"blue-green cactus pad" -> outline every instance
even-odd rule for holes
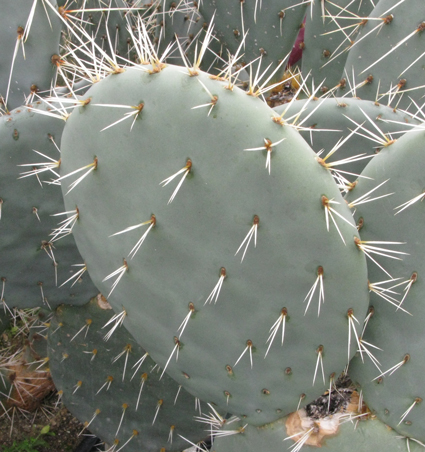
[[[56,69],[52,62],[52,56],[59,53],[59,48],[61,29],[61,21],[53,9],[57,9],[56,0],[49,0],[49,6],[45,5],[40,1],[14,0],[2,2],[0,21],[0,94],[7,103],[6,107],[11,110],[21,105],[35,92],[49,89]],[[31,8],[36,5],[33,15]],[[32,15],[32,21],[27,21]]]
[[[370,1],[337,0],[330,2],[314,2],[308,10],[306,16],[303,54],[302,63],[302,71],[304,75],[310,74],[308,85],[317,87],[322,81],[324,86],[328,90],[333,88],[340,83],[341,79],[353,76],[351,72],[344,74],[344,66],[352,44],[362,27],[354,25],[368,16],[373,9],[374,3]],[[358,17],[358,21],[354,20]]]
[[[126,452],[138,451],[157,452],[163,449],[169,451],[179,451],[189,446],[188,440],[196,443],[206,438],[205,424],[196,420],[196,416],[205,417],[212,410],[204,403],[196,400],[167,375],[159,381],[160,371],[153,361],[135,341],[125,328],[119,326],[107,341],[103,340],[105,335],[114,325],[114,321],[103,329],[104,325],[109,321],[113,313],[110,306],[99,298],[94,298],[87,305],[79,307],[62,306],[57,309],[51,323],[48,338],[48,346],[50,369],[56,386],[67,408],[94,433],[111,445],[118,439],[118,447],[122,447],[126,441],[133,436],[125,448]],[[140,365],[137,363],[145,356]],[[127,354],[126,347],[131,347]],[[95,414],[93,421],[87,425]]]
[[[425,12],[422,0],[410,0],[406,2],[396,2],[392,0],[380,0],[370,14],[370,18],[361,29],[356,41],[350,49],[345,65],[344,71],[351,80],[351,85],[357,87],[352,94],[363,99],[376,100],[401,109],[411,109],[414,113],[417,108],[412,100],[418,105],[422,104],[422,99],[425,91],[424,84],[425,69],[423,63],[423,50],[425,42]],[[368,77],[372,78],[372,82],[364,83]],[[342,95],[345,91],[340,91],[338,95]]]
[[[326,160],[329,163],[353,158],[344,165],[338,165],[334,168],[344,171],[343,176],[350,181],[354,181],[362,171],[371,158],[363,158],[375,155],[378,150],[388,145],[402,133],[411,129],[412,124],[419,124],[417,120],[404,112],[372,101],[346,97],[322,99],[296,100],[291,105],[285,104],[273,108],[280,116],[283,112],[283,119],[291,123],[297,118],[296,123],[302,125],[301,134],[316,152],[321,152],[320,157],[324,158],[339,142],[351,135],[337,151]],[[353,159],[356,155],[363,159]],[[357,133],[352,133],[355,129]]]
[[[375,186],[387,180],[378,194],[393,193],[393,195],[357,207],[356,218],[363,218],[362,240],[373,241],[397,241],[403,244],[375,245],[407,254],[396,255],[390,252],[383,252],[401,260],[375,255],[376,260],[394,280],[373,262],[369,266],[370,283],[389,282],[380,284],[382,297],[372,292],[371,300],[374,310],[363,339],[382,350],[374,349],[374,354],[379,363],[377,367],[364,355],[364,365],[358,355],[350,365],[350,376],[361,385],[367,403],[380,419],[402,434],[425,441],[425,404],[419,399],[425,399],[423,380],[425,369],[424,334],[423,321],[425,315],[424,294],[424,250],[423,236],[425,216],[423,193],[425,187],[424,168],[425,135],[423,127],[419,127],[405,134],[394,144],[380,152],[368,165],[362,174],[373,179],[363,179],[347,197],[349,201],[366,193]]]
[[[232,54],[236,54],[246,33],[245,42],[238,54],[242,56],[240,61],[248,64],[261,56],[261,66],[264,71],[271,64],[269,74],[276,69],[282,60],[289,56],[303,21],[304,15],[307,7],[307,3],[285,0],[251,1],[203,0],[199,5],[200,13],[209,21],[214,20],[216,34],[218,39],[230,50]],[[285,69],[286,63],[283,63],[274,77],[275,82],[281,77]],[[252,69],[254,74],[256,69]]]
[[[261,101],[224,81],[214,80],[204,73],[191,77],[181,68],[169,65],[156,74],[151,67],[135,68],[101,81],[87,92],[92,102],[71,114],[63,134],[61,175],[65,176],[75,170],[90,165],[78,174],[87,175],[69,192],[69,185],[78,175],[64,179],[62,184],[67,206],[78,206],[81,216],[73,231],[91,276],[115,309],[125,309],[128,314],[127,328],[169,374],[193,394],[259,424],[263,424],[295,409],[302,393],[313,400],[328,387],[329,375],[342,371],[348,359],[348,311],[351,307],[360,323],[366,314],[368,300],[365,258],[353,243],[357,230],[330,174],[316,160],[314,153],[295,130],[272,121],[273,111]],[[331,220],[327,231],[322,195],[340,204],[330,204],[347,222],[333,213],[346,245]],[[278,319],[285,320],[285,343],[281,346],[282,322],[266,358],[270,329]],[[267,151],[244,151],[263,146],[265,138],[272,142],[271,171],[265,169]],[[254,235],[256,215],[259,219],[256,247],[252,238],[242,262],[245,244],[238,250],[250,230]],[[221,276],[222,266],[227,271],[217,301],[206,302]],[[133,258],[127,256],[150,226],[152,214],[157,221]],[[188,158],[193,164],[174,200],[170,202],[170,197],[184,174]],[[320,267],[323,271],[325,301],[319,309]],[[168,186],[161,187],[160,182],[182,170]],[[308,293],[317,280],[316,288],[307,313]],[[181,333],[179,327],[185,319],[188,323],[177,346],[175,340]],[[118,235],[113,234],[145,222],[149,223]],[[136,106],[121,109],[99,104]],[[207,90],[218,99],[211,110],[211,98]],[[123,111],[135,114],[123,121]],[[120,281],[111,292],[114,281],[120,276]],[[350,357],[356,349],[353,338]],[[324,383],[321,368],[321,357],[324,365]]]
[[[2,301],[10,307],[26,308],[42,306],[47,307],[54,307],[64,303],[75,304],[83,304],[98,292],[86,272],[77,282],[75,279],[60,287],[63,283],[74,275],[81,267],[73,267],[84,263],[79,253],[71,234],[53,243],[51,234],[61,221],[66,220],[67,215],[51,216],[65,211],[61,190],[59,186],[47,183],[57,176],[50,170],[36,174],[37,169],[42,169],[47,165],[59,161],[60,153],[58,147],[65,122],[44,114],[51,108],[38,102],[26,107],[21,107],[0,118],[0,206],[1,210],[0,229],[0,293]],[[28,177],[21,178],[25,173],[29,173]],[[59,170],[52,165],[53,172]]]

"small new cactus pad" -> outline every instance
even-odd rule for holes
[[[180,451],[190,445],[187,441],[196,443],[206,438],[205,423],[195,419],[208,416],[212,409],[189,394],[167,375],[159,381],[160,370],[150,357],[135,341],[126,329],[120,326],[121,318],[119,314],[114,316],[111,307],[98,296],[82,307],[62,306],[57,309],[50,325],[48,340],[50,367],[55,384],[64,403],[73,414],[92,432],[108,443],[124,447],[126,452],[139,451],[156,452],[161,450]],[[108,332],[115,328],[114,334],[109,337]]]
[[[84,274],[84,262],[80,255],[70,232],[74,223],[78,221],[78,213],[75,208],[66,214],[60,187],[49,182],[57,176],[60,164],[60,152],[58,146],[65,122],[47,115],[50,108],[39,102],[27,106],[23,106],[0,118],[0,282],[0,299],[8,308],[53,307],[63,303],[82,304],[98,292],[87,273]]]
[[[361,385],[366,403],[381,420],[387,423],[401,434],[425,441],[425,413],[423,377],[425,371],[424,328],[425,307],[423,302],[424,280],[424,245],[422,228],[425,220],[424,199],[425,180],[423,170],[424,166],[425,136],[423,126],[405,134],[393,144],[379,153],[368,165],[361,174],[371,179],[362,179],[347,198],[362,196],[379,184],[388,181],[376,192],[376,196],[393,193],[383,199],[357,206],[356,217],[362,224],[361,232],[363,238],[358,247],[379,247],[381,255],[371,254],[376,260],[369,265],[369,282],[373,312],[364,335],[364,341],[374,345],[373,354],[377,361],[373,362],[363,353],[350,364],[350,376]]]
[[[56,0],[50,0],[46,2],[22,0],[2,1],[0,20],[0,98],[5,105],[4,109],[11,110],[23,104],[37,92],[47,90],[51,87],[51,81],[55,74],[55,58],[58,58],[61,27],[61,23],[56,11],[57,9]]]
[[[317,160],[313,151],[294,129],[273,121],[274,112],[258,98],[237,88],[231,82],[218,80],[192,68],[191,75],[177,66],[156,65],[130,69],[97,82],[85,95],[92,100],[72,113],[62,135],[61,181],[67,207],[80,210],[80,219],[73,231],[93,280],[118,312],[123,306],[127,313],[127,328],[164,370],[196,396],[262,425],[296,409],[302,393],[312,400],[328,388],[330,375],[340,373],[356,350],[354,317],[361,323],[367,312],[368,298],[365,255],[353,243],[358,231],[331,175]]]

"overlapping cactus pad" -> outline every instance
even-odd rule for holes
[[[364,175],[374,179],[360,182],[352,194],[358,190],[357,196],[367,192],[374,184],[387,181],[380,190],[394,194],[383,199],[381,203],[360,206],[356,214],[363,219],[362,238],[369,241],[395,241],[401,244],[380,245],[390,250],[384,253],[398,259],[380,258],[381,267],[370,265],[369,277],[374,289],[371,300],[374,307],[374,313],[364,339],[381,349],[374,352],[378,362],[367,361],[363,364],[360,356],[355,359],[350,367],[352,375],[362,386],[369,405],[381,419],[403,434],[425,441],[424,426],[424,413],[422,376],[425,370],[425,361],[422,320],[424,315],[423,290],[423,246],[421,229],[424,219],[423,199],[425,182],[423,172],[425,140],[424,128],[419,127],[406,134],[390,147],[382,151],[364,170]]]
[[[128,441],[127,451],[159,451],[162,447],[168,451],[179,451],[188,445],[187,441],[199,442],[208,436],[202,416],[206,418],[212,409],[189,394],[167,375],[158,382],[159,368],[124,328],[118,328],[109,339],[106,333],[118,325],[114,321],[104,328],[114,315],[110,306],[99,298],[95,298],[83,307],[62,306],[58,308],[50,325],[48,340],[48,348],[50,368],[57,388],[69,409],[92,431],[110,443],[122,446]]]
[[[277,80],[283,74],[285,67],[284,63],[291,51],[294,42],[301,27],[308,2],[294,2],[290,0],[269,0],[261,4],[263,2],[226,1],[205,0],[199,3],[200,11],[209,21],[213,20],[220,25],[216,28],[218,39],[234,54],[240,54],[242,62],[246,64],[260,58],[264,68],[270,65],[273,70],[278,70],[275,79]]]
[[[31,99],[34,94],[40,91],[48,90],[56,70],[55,63],[58,58],[61,28],[59,16],[53,11],[57,9],[56,0],[49,0],[48,5],[41,5],[39,1],[18,0],[3,2],[0,18],[0,38],[1,42],[0,59],[0,96],[6,107],[10,110],[23,104],[27,99]]]
[[[23,106],[0,118],[0,154],[2,161],[0,168],[1,187],[0,254],[1,302],[6,305],[5,309],[38,307],[54,307],[65,302],[73,304],[84,304],[88,298],[96,295],[97,291],[87,273],[81,273],[84,264],[70,232],[78,216],[76,210],[66,212],[61,194],[60,187],[50,182],[57,177],[61,157],[59,147],[64,122],[46,115],[50,109],[40,101],[27,106]]]

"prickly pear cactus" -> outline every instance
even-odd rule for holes
[[[329,379],[341,372],[357,347],[348,337],[353,327],[353,314],[361,323],[368,304],[365,258],[353,242],[358,232],[329,172],[316,159],[315,154],[294,130],[272,121],[273,113],[261,100],[238,89],[229,82],[216,80],[201,72],[191,77],[176,66],[131,69],[103,80],[86,93],[91,102],[71,114],[62,137],[61,179],[67,208],[78,206],[80,218],[73,231],[91,276],[117,311],[126,310],[126,327],[168,373],[193,394],[231,412],[246,416],[247,421],[261,425],[295,409],[303,393],[309,400],[321,394],[329,385]],[[111,105],[128,106],[125,115]]]
[[[284,0],[270,0],[266,2],[258,1],[251,1],[203,0],[199,5],[200,13],[209,21],[214,20],[217,38],[234,54],[239,56],[244,64],[250,64],[260,57],[263,70],[270,65],[270,73],[279,68],[273,79],[278,81],[285,69],[286,63],[303,21],[304,15],[307,7],[307,3]],[[258,61],[254,66],[253,74],[255,74]]]
[[[150,357],[135,341],[125,328],[119,328],[120,318],[114,314],[109,304],[99,297],[80,307],[62,306],[57,309],[49,327],[48,344],[50,369],[61,398],[70,411],[84,423],[85,427],[109,443],[121,447],[128,451],[179,451],[187,446],[187,440],[196,443],[206,438],[205,424],[208,414],[214,410],[189,394],[167,375],[159,382],[160,370]],[[116,330],[109,338],[108,331],[112,329]]]
[[[187,60],[191,62],[197,60],[200,56],[201,44],[206,40],[210,41],[205,53],[202,56],[200,64],[201,69],[211,74],[219,74],[224,65],[225,61],[222,57],[226,55],[227,50],[224,45],[220,43],[217,37],[211,35],[209,27],[214,28],[216,22],[212,21],[208,22],[200,13],[198,7],[191,2],[184,3],[168,0],[157,6],[157,12],[151,16],[155,24],[155,37],[152,41],[158,49],[158,55],[166,55],[163,61],[176,65],[185,66]]]
[[[423,50],[425,39],[425,16],[422,0],[412,0],[399,2],[392,0],[379,0],[366,23],[359,17],[360,32],[355,42],[351,47],[345,65],[344,73],[352,79],[353,94],[365,99],[376,100],[401,109],[411,108],[413,112],[417,111],[414,102],[420,105],[425,91],[423,82],[425,72],[422,64]]]
[[[50,89],[52,79],[56,72],[55,62],[58,57],[61,28],[61,22],[57,14],[57,7],[56,0],[40,1],[17,0],[3,2],[0,18],[0,39],[1,43],[0,58],[0,96],[5,110],[11,110],[25,103],[27,99],[31,100],[35,93]]]
[[[97,295],[97,290],[84,270],[84,262],[77,249],[71,233],[73,224],[78,220],[78,212],[73,208],[73,213],[65,210],[60,188],[50,182],[57,176],[60,164],[59,142],[65,122],[47,115],[52,108],[39,102],[15,109],[11,113],[0,118],[0,181],[0,301],[9,308],[52,307],[65,303],[84,304],[89,297]]]
[[[362,180],[349,196],[361,196],[380,183],[387,181],[380,189],[382,193],[394,193],[378,201],[357,207],[356,217],[362,224],[361,234],[366,246],[380,246],[379,252],[387,256],[375,256],[379,266],[372,262],[369,268],[369,276],[373,314],[365,331],[364,340],[378,348],[373,354],[377,361],[373,362],[363,354],[357,357],[350,366],[350,373],[360,385],[369,406],[378,417],[401,434],[424,441],[424,412],[422,376],[425,369],[424,341],[422,324],[424,315],[423,296],[423,278],[424,268],[421,226],[424,220],[423,202],[425,181],[423,176],[424,154],[424,128],[419,127],[404,135],[388,148],[381,151],[365,169],[362,174],[370,178]],[[383,241],[382,245],[375,245],[376,241]]]
[[[317,86],[322,83],[322,92],[326,93],[338,86],[347,85],[347,78],[353,77],[351,72],[344,73],[344,67],[351,47],[362,27],[361,21],[371,13],[374,3],[369,1],[362,2],[347,0],[337,0],[332,2],[328,1],[313,2],[307,12],[303,48],[302,70],[304,74],[310,73],[311,77],[309,84]],[[341,95],[345,91],[340,90]],[[357,26],[356,22],[361,22]]]
[[[425,359],[421,350],[421,225],[423,121],[423,49],[423,6],[421,0],[287,2],[155,0],[150,3],[94,0],[74,1],[27,0],[24,21],[18,0],[16,13],[2,14],[3,30],[12,28],[7,46],[8,64],[0,64],[0,94],[4,97],[0,130],[0,283],[2,308],[9,312],[12,307],[85,303],[99,289],[115,309],[110,344],[124,334],[126,345],[98,346],[98,314],[82,308],[61,307],[50,328],[51,362],[63,398],[87,425],[111,444],[110,452],[126,450],[180,450],[212,433],[217,440],[212,449],[218,452],[245,450],[339,450],[409,451],[424,445],[422,376]],[[328,406],[320,420],[310,416],[307,403],[333,393],[336,380],[355,353],[349,371],[370,409],[348,414]],[[305,29],[302,73],[282,82],[288,55],[303,22]],[[33,37],[47,46],[59,46],[49,26],[38,27],[38,16],[62,23],[62,52],[50,51],[48,66],[41,51],[29,52]],[[9,113],[17,93],[20,104],[54,86],[54,98],[45,99],[46,107]],[[158,365],[143,360],[140,380],[128,381],[129,366],[136,362],[135,351],[142,345]],[[50,116],[63,119],[55,133],[37,124]],[[274,112],[262,101],[271,89],[270,103],[298,98]],[[189,408],[166,403],[186,389]],[[38,73],[43,66],[43,82],[27,81]],[[55,196],[61,184],[66,206]],[[97,287],[86,285],[89,272]],[[113,347],[114,364],[105,350]],[[219,413],[227,411],[233,415],[225,419]]]
[[[420,124],[418,120],[404,112],[382,105],[377,102],[345,97],[339,98],[315,98],[295,100],[289,104],[284,104],[274,109],[283,119],[300,127],[300,133],[321,158],[322,163],[330,169],[342,186],[349,185],[357,179],[364,168],[377,151],[390,145],[404,132],[411,129],[413,125]]]
[[[72,49],[72,56],[87,60],[87,52],[91,51],[93,46],[86,44],[92,39],[96,44],[96,48],[95,52],[98,57],[103,58],[116,60],[117,55],[128,60],[133,58],[130,34],[127,27],[131,27],[131,21],[128,21],[126,15],[131,9],[124,0],[114,0],[106,3],[98,0],[71,0],[60,5],[59,12],[64,23],[64,34],[67,36],[65,41],[68,47]],[[79,26],[82,22],[84,26],[82,30]]]

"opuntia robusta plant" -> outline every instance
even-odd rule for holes
[[[336,1],[150,1],[77,1],[29,0],[18,12],[10,6],[0,6],[8,24],[22,23],[11,62],[0,73],[3,114],[0,132],[0,266],[2,306],[11,316],[14,307],[41,306],[56,310],[52,321],[47,324],[51,370],[62,401],[110,445],[109,452],[182,450],[210,436],[215,452],[303,450],[354,451],[415,451],[425,447],[421,377],[423,372],[421,287],[423,171],[423,47],[425,8],[421,0]],[[47,76],[30,58],[18,72],[18,55],[29,47],[31,35],[41,48],[60,48],[51,52],[48,83],[27,92],[27,79]],[[301,26],[305,28],[302,59],[295,68],[287,65]],[[62,27],[62,37],[40,37],[45,18]],[[141,382],[126,381],[125,374],[141,357]],[[101,297],[82,307],[94,294],[91,280],[109,302],[102,306]],[[173,393],[181,394],[184,405],[169,403]],[[103,324],[110,329],[109,342],[101,340]],[[6,61],[11,49],[0,49],[0,61]],[[13,95],[22,90],[25,96],[16,104]],[[116,361],[123,362],[122,381]]]

